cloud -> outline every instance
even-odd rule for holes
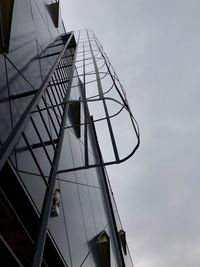
[[[108,169],[114,192],[123,224],[126,231],[131,253],[136,267],[165,267],[188,266],[195,267],[199,266],[200,232],[199,227],[200,221],[199,208],[200,196],[199,192],[200,182],[199,160],[200,156],[200,144],[199,140],[200,132],[199,104],[200,94],[199,86],[200,60],[199,52],[200,42],[199,32],[200,26],[199,10],[200,1],[176,0],[163,1],[153,0],[128,0],[123,2],[119,1],[72,1],[62,14],[66,14],[66,28],[70,30],[87,27],[92,28],[102,43],[127,92],[128,98],[134,114],[139,122],[141,131],[141,147],[134,157],[125,163]]]

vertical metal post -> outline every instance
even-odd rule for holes
[[[113,148],[115,156],[117,162],[119,162],[120,159],[119,158],[118,150],[116,144],[114,135],[108,111],[105,99],[104,100],[104,96],[100,79],[100,77],[96,61],[93,51],[89,35],[87,30],[87,36],[91,53],[94,66],[97,82],[98,92],[99,90],[99,96],[100,98],[103,102],[103,104],[106,116],[108,126],[110,135]]]
[[[85,81],[85,51],[84,42],[83,45],[83,88],[82,92],[84,103],[83,101],[84,109],[84,124],[85,122],[84,127],[84,146],[85,162],[85,166],[87,167],[89,163],[88,160],[88,118],[87,107],[86,98]]]

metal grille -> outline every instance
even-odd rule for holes
[[[82,136],[80,141],[82,141],[84,145],[84,165],[63,169],[59,169],[57,173],[63,173],[81,169],[121,163],[129,158],[134,154],[138,147],[140,142],[140,135],[138,125],[131,111],[127,100],[125,91],[118,78],[110,62],[101,45],[92,31],[86,30],[79,32],[79,41],[77,45],[76,72],[75,70],[73,79],[78,79],[78,86],[81,90],[81,99],[77,99],[73,92],[77,89],[77,85],[72,85],[69,103],[81,103],[82,107],[82,119],[79,125],[82,130]],[[89,142],[91,131],[95,134],[102,154],[103,162],[95,161],[90,160],[90,151]],[[75,125],[67,125],[65,129],[72,129]],[[126,147],[123,146],[126,142]]]

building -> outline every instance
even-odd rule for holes
[[[133,266],[126,242],[126,236],[120,221],[105,166],[122,162],[134,154],[139,145],[139,132],[137,124],[129,108],[125,93],[101,45],[92,31],[88,30],[81,31],[77,35],[73,32],[66,32],[60,16],[59,1],[41,0],[0,0],[0,21],[1,25],[0,38],[0,123],[0,227],[1,231],[0,240],[0,256],[1,266],[72,266],[76,267],[81,266]],[[120,140],[119,121],[116,117],[122,115],[122,121],[128,114],[128,120],[134,137],[129,146],[131,148],[128,154],[120,154],[120,150],[124,145]]]

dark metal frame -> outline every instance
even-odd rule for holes
[[[79,80],[79,85],[83,99],[77,100],[63,98],[69,87],[73,87],[70,83],[66,68],[74,68],[71,63],[69,64],[63,61],[70,57],[70,54],[66,57],[65,53],[66,49],[71,49],[75,42],[73,33],[68,34],[67,41],[52,67],[47,75],[40,88],[13,96],[10,96],[10,100],[17,98],[33,95],[32,99],[21,117],[3,145],[0,151],[0,170],[12,152],[31,117],[34,113],[38,113],[41,119],[55,151],[55,145],[43,116],[43,111],[47,112],[53,128],[56,134],[56,140],[58,137],[58,130],[55,124],[56,122],[60,128],[64,106],[69,103],[78,102],[83,103],[84,115],[85,121],[79,125],[65,125],[64,128],[68,129],[79,126],[84,125],[84,152],[85,164],[82,166],[65,169],[58,169],[57,174],[78,170],[115,164],[118,164],[125,161],[133,155],[138,148],[140,143],[140,137],[139,128],[137,122],[132,114],[127,101],[125,92],[102,47],[93,33],[92,34],[86,31],[86,37],[81,39],[77,45],[79,49],[76,52],[82,54],[82,74],[74,75],[73,78],[83,76],[83,81]],[[106,120],[108,127],[114,153],[115,159],[107,162],[97,162],[92,164],[89,162],[88,149],[88,125],[91,124],[90,117],[88,111],[88,103],[95,101],[101,101],[103,104],[105,116],[99,119],[93,121],[94,125],[97,121]],[[127,111],[130,118],[137,141],[131,152],[125,158],[120,158],[112,126],[111,119],[124,110]],[[97,83],[98,95],[94,95],[87,98],[86,93],[87,81],[86,83],[85,77],[90,74],[95,75],[96,79],[88,83],[94,82]],[[113,83],[109,89],[105,92],[103,92],[101,81],[105,76],[101,77],[102,73],[111,77]],[[109,114],[106,101],[112,101],[120,105],[119,111],[114,114]],[[115,90],[118,94],[121,100],[121,102],[111,97],[105,97],[110,91]],[[102,67],[98,68],[97,63],[100,58],[103,62],[103,66],[106,66],[106,72],[99,71]],[[94,72],[86,73],[85,67],[90,64],[93,64],[94,68]],[[41,98],[44,104],[42,107],[38,105]],[[48,98],[50,105],[48,105],[44,96]],[[44,140],[42,146],[45,147],[45,143],[49,141]],[[55,119],[53,119],[50,111],[53,112]],[[72,53],[70,58],[74,58],[74,53]],[[57,99],[55,95],[54,91],[55,89],[58,99]],[[53,96],[54,100],[51,99],[50,92]],[[91,63],[85,63],[89,59]],[[60,42],[59,38],[55,43]],[[79,59],[75,62],[81,62]],[[48,154],[46,150],[44,154]]]
[[[50,54],[46,53],[42,56],[39,56],[40,60],[53,56],[57,56],[47,75],[39,89],[32,88],[33,90],[16,95],[7,97],[9,99],[3,99],[2,102],[16,99],[33,95],[23,114],[2,146],[0,152],[0,171],[14,150],[16,155],[25,151],[29,152],[40,176],[46,186],[46,189],[41,212],[38,236],[35,246],[35,253],[33,258],[32,267],[37,267],[41,265],[46,237],[49,218],[56,179],[58,174],[78,170],[96,167],[101,167],[103,172],[103,166],[121,163],[131,157],[139,147],[140,141],[140,135],[137,123],[129,107],[125,93],[110,63],[101,46],[95,36],[86,31],[86,39],[79,39],[76,45],[73,32],[67,35],[66,42],[60,52]],[[59,162],[63,140],[66,129],[84,125],[84,166],[76,167],[65,169],[58,169]],[[111,121],[111,119],[119,114],[122,110],[126,110],[133,126],[133,131],[136,136],[137,142],[130,154],[123,158],[120,158]],[[112,161],[104,162],[101,156],[101,145],[98,140],[97,135],[95,135],[96,148],[94,147],[96,158],[96,162],[91,164],[89,161],[88,140],[91,131],[95,132],[95,123],[101,120],[106,120],[108,127],[111,141],[115,157]],[[77,125],[66,125],[66,121],[68,114],[69,104],[77,102],[83,103],[84,117],[84,122]],[[96,120],[92,120],[89,113],[88,103],[100,100],[103,104],[105,116]],[[87,98],[86,89],[87,84],[86,79],[86,75],[95,75],[96,79],[93,82],[97,83],[98,94]],[[46,175],[36,157],[35,148],[41,148],[49,163],[50,169],[50,173]],[[78,78],[80,93],[82,98],[77,100],[70,99],[70,93],[73,88],[72,83],[74,78]],[[26,126],[30,124],[40,142],[32,144],[26,133]],[[101,79],[109,74],[113,82],[112,86],[105,93],[102,89]],[[38,131],[34,116],[38,116],[45,130],[49,140],[43,140],[40,132]],[[119,111],[114,114],[109,114],[106,101],[113,101],[121,106]],[[82,63],[83,74],[79,74],[79,67],[75,67],[75,62],[81,62],[77,57],[78,52],[83,56]],[[114,89],[118,94],[121,100],[121,102],[111,97],[106,97],[106,94]],[[90,59],[94,67],[94,72],[86,73],[87,59]],[[50,157],[47,146],[52,146],[54,153],[53,159]],[[18,146],[18,142],[21,136],[26,145],[22,147]],[[59,40],[65,40],[60,38],[48,47],[55,47],[57,42],[61,45]],[[103,64],[99,69],[96,62],[103,59]],[[48,123],[51,125],[56,137],[53,137]],[[101,71],[102,66],[106,66],[107,70],[105,73]],[[44,112],[46,112],[49,122],[44,119]],[[78,50],[77,46],[82,47],[82,52]],[[66,55],[66,50],[70,50],[70,54]],[[19,172],[21,171],[18,167],[16,162],[16,167]],[[78,75],[74,74],[76,69]],[[83,80],[79,79],[82,75]],[[68,62],[71,58],[71,63]],[[102,74],[106,75],[101,77]]]

